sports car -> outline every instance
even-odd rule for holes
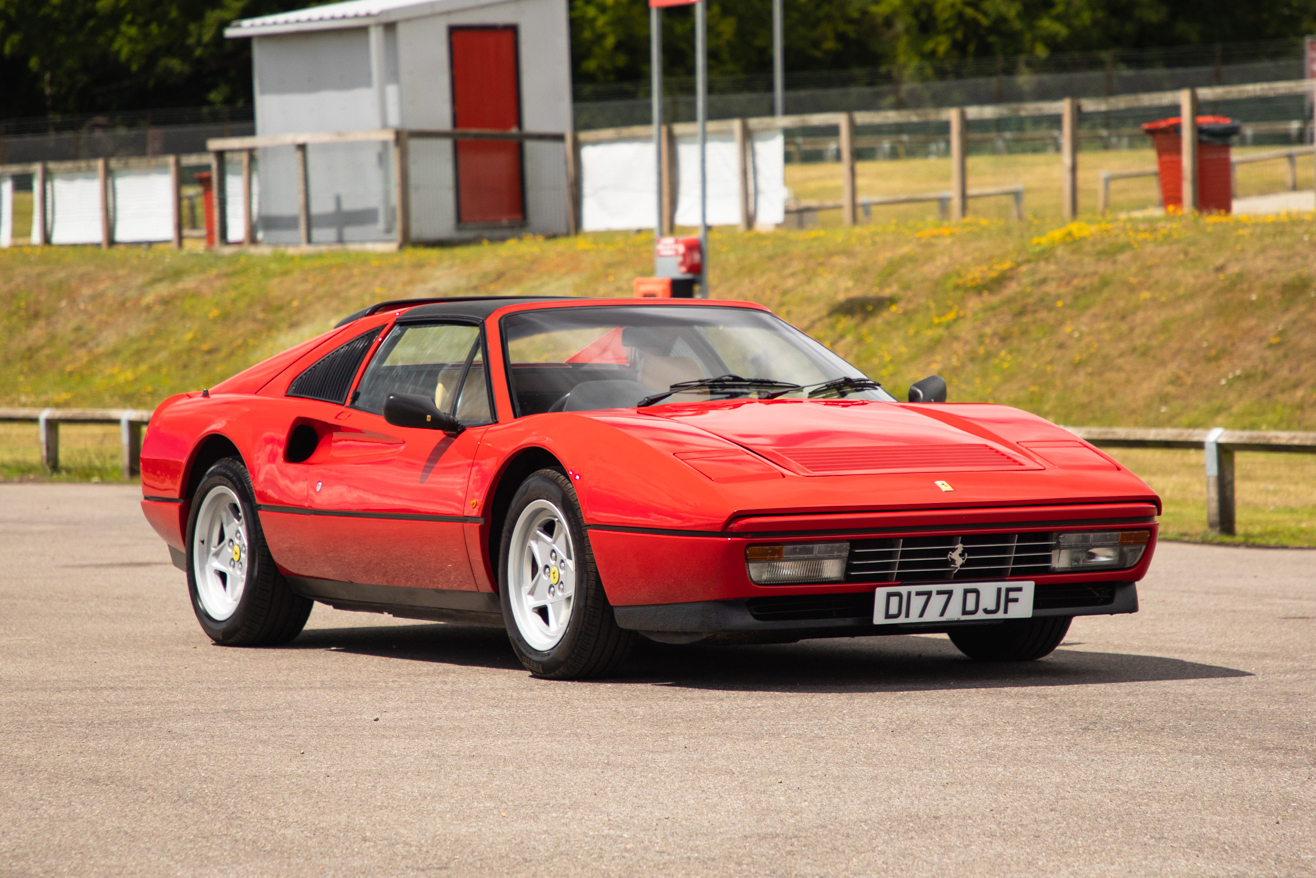
[[[694,300],[472,297],[384,302],[355,313],[330,330],[207,389],[167,398],[153,414],[141,450],[144,513],[185,575],[195,615],[206,635],[221,645],[273,645],[298,636],[314,603],[402,617],[506,626],[513,650],[531,674],[580,679],[615,672],[638,636],[664,642],[786,642],[819,637],[943,633],[973,660],[1022,661],[1045,657],[1063,640],[1073,616],[1137,612],[1137,585],[1152,559],[1161,501],[1145,484],[1109,456],[1041,417],[1008,406],[946,402],[945,382],[935,376],[913,384],[904,403],[831,351],[756,303]]]

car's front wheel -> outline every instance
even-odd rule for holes
[[[618,627],[598,575],[574,491],[568,479],[558,471],[545,469],[531,474],[515,494],[503,530],[499,556],[499,586],[503,614],[513,648],[523,665],[537,676],[560,679],[580,679],[610,674],[627,656],[635,635]]]
[[[1006,621],[993,625],[975,625],[952,629],[949,633],[950,640],[963,653],[974,660],[1004,662],[1027,661],[1039,659],[1049,654],[1063,641],[1072,620],[1068,615]]]
[[[187,564],[188,584],[195,615],[206,634],[216,643],[238,646],[276,645],[288,642],[302,631],[314,602],[294,593],[277,569],[264,540],[255,507],[249,474],[240,461],[225,458],[210,468],[193,498],[187,532]]]

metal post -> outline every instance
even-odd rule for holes
[[[707,171],[706,152],[707,130],[707,53],[706,10],[707,0],[699,0],[695,5],[696,45],[696,111],[698,127],[700,217],[699,235],[702,259],[699,282],[701,298],[709,298],[708,275],[709,253],[707,215]]]
[[[40,247],[49,244],[49,236],[47,178],[47,163],[38,161],[35,168],[34,186],[33,242]]]
[[[1067,221],[1076,220],[1078,213],[1078,103],[1075,98],[1065,98],[1063,102],[1062,115],[1062,206],[1063,218]]]
[[[111,246],[113,239],[113,232],[110,202],[110,180],[107,158],[101,158],[97,160],[100,200],[101,243],[102,249],[107,249]]]
[[[966,149],[966,122],[964,109],[958,107],[949,110],[949,133],[952,169],[951,216],[952,222],[964,219],[967,214]]]
[[[660,163],[663,186],[661,194],[661,235],[669,235],[673,233],[676,206],[679,168],[677,166],[675,136],[671,124],[664,124],[662,128],[660,151]]]
[[[661,14],[659,7],[650,6],[651,45],[652,107],[652,120],[655,151],[656,197],[655,237],[661,237],[666,233],[664,180],[666,172],[663,137],[663,117],[662,104],[663,94]]]
[[[1199,208],[1198,175],[1198,150],[1197,127],[1198,103],[1195,89],[1189,88],[1181,91],[1180,102],[1181,130],[1182,204],[1184,214],[1197,212]]]
[[[394,142],[395,186],[395,201],[397,214],[396,239],[399,248],[409,246],[411,242],[409,132],[403,129],[396,129]],[[304,144],[298,146],[299,221],[303,245],[310,244],[310,212],[306,165],[306,148]]]
[[[311,241],[311,224],[310,199],[307,160],[307,146],[304,142],[295,145],[298,200],[299,241],[302,246],[308,246]],[[399,223],[399,232],[401,232],[401,223]]]
[[[1105,216],[1109,208],[1109,199],[1110,183],[1111,177],[1110,172],[1102,171],[1100,177],[1100,181],[1098,211],[1100,215]]]
[[[784,45],[783,0],[773,0],[773,71],[774,93],[774,117],[784,117]]]
[[[125,479],[129,479],[140,472],[140,456],[142,425],[133,421],[126,415],[120,419],[122,450],[122,474]]]
[[[839,144],[841,153],[842,173],[842,221],[844,226],[854,226],[857,220],[856,201],[857,196],[856,189],[854,145],[855,128],[854,115],[848,112],[841,115]]]
[[[1287,189],[1290,191],[1296,191],[1297,185],[1297,176],[1296,154],[1291,154],[1287,156]]]
[[[737,160],[740,222],[739,227],[741,231],[748,231],[754,226],[751,206],[751,196],[754,184],[749,153],[752,148],[747,121],[742,118],[734,120],[733,125]]]
[[[1024,219],[1024,187],[1020,185],[1015,188],[1013,193],[1014,213],[1015,220],[1022,222]]]
[[[1235,482],[1234,451],[1219,444],[1219,440],[1224,432],[1224,428],[1216,427],[1208,433],[1205,443],[1205,463],[1207,487],[1208,527],[1210,531],[1225,535],[1234,535],[1236,531],[1235,514]]]
[[[59,421],[50,419],[53,409],[45,409],[40,414],[38,418],[39,435],[42,465],[48,472],[56,472],[59,467]]]
[[[249,149],[242,151],[242,178],[243,200],[243,245],[251,246],[254,242],[253,199],[252,160],[253,156],[253,151]]]
[[[579,163],[579,140],[574,130],[564,134],[564,148],[566,164],[567,214],[568,234],[573,236],[579,234],[581,223],[581,201]]]
[[[212,188],[215,217],[215,226],[216,248],[222,248],[228,244],[227,214],[227,190],[226,157],[224,151],[214,151],[212,155]]]
[[[172,246],[176,249],[181,249],[183,244],[183,231],[181,193],[181,162],[177,153],[169,156],[170,181],[172,198],[171,205],[173,214],[172,221]]]

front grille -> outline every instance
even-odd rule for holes
[[[1054,534],[1050,532],[945,535],[852,541],[846,576],[851,580],[901,582],[990,580],[1050,573]]]
[[[874,611],[874,593],[870,591],[856,593],[782,596],[757,598],[747,600],[747,608],[753,618],[759,621],[799,621],[833,619],[871,619]]]
[[[1110,605],[1114,602],[1116,585],[1108,583],[1064,583],[1064,584],[1035,585],[1034,600],[1034,609],[1060,609]]]

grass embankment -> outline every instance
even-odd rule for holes
[[[1272,221],[1161,219],[1053,226],[976,220],[954,225],[906,224],[745,235],[719,230],[713,234],[712,285],[716,297],[762,301],[901,394],[911,381],[935,371],[948,378],[952,399],[1006,402],[1067,424],[1316,430],[1316,271],[1311,262],[1316,221],[1306,215]],[[0,254],[1,406],[152,406],[171,392],[204,387],[319,330],[366,303],[385,298],[482,293],[519,294],[629,295],[631,278],[650,269],[648,235],[612,234],[384,254],[222,256],[160,249],[18,248]],[[1307,458],[1240,455],[1240,539],[1271,544],[1316,544],[1316,466]],[[1126,458],[1167,497],[1166,533],[1190,537],[1204,530],[1204,492],[1198,456],[1144,451]],[[112,478],[117,449],[111,437],[98,451],[79,447],[103,430],[63,428],[64,459],[85,475]],[[10,477],[36,473],[34,428],[0,431],[0,454]]]

